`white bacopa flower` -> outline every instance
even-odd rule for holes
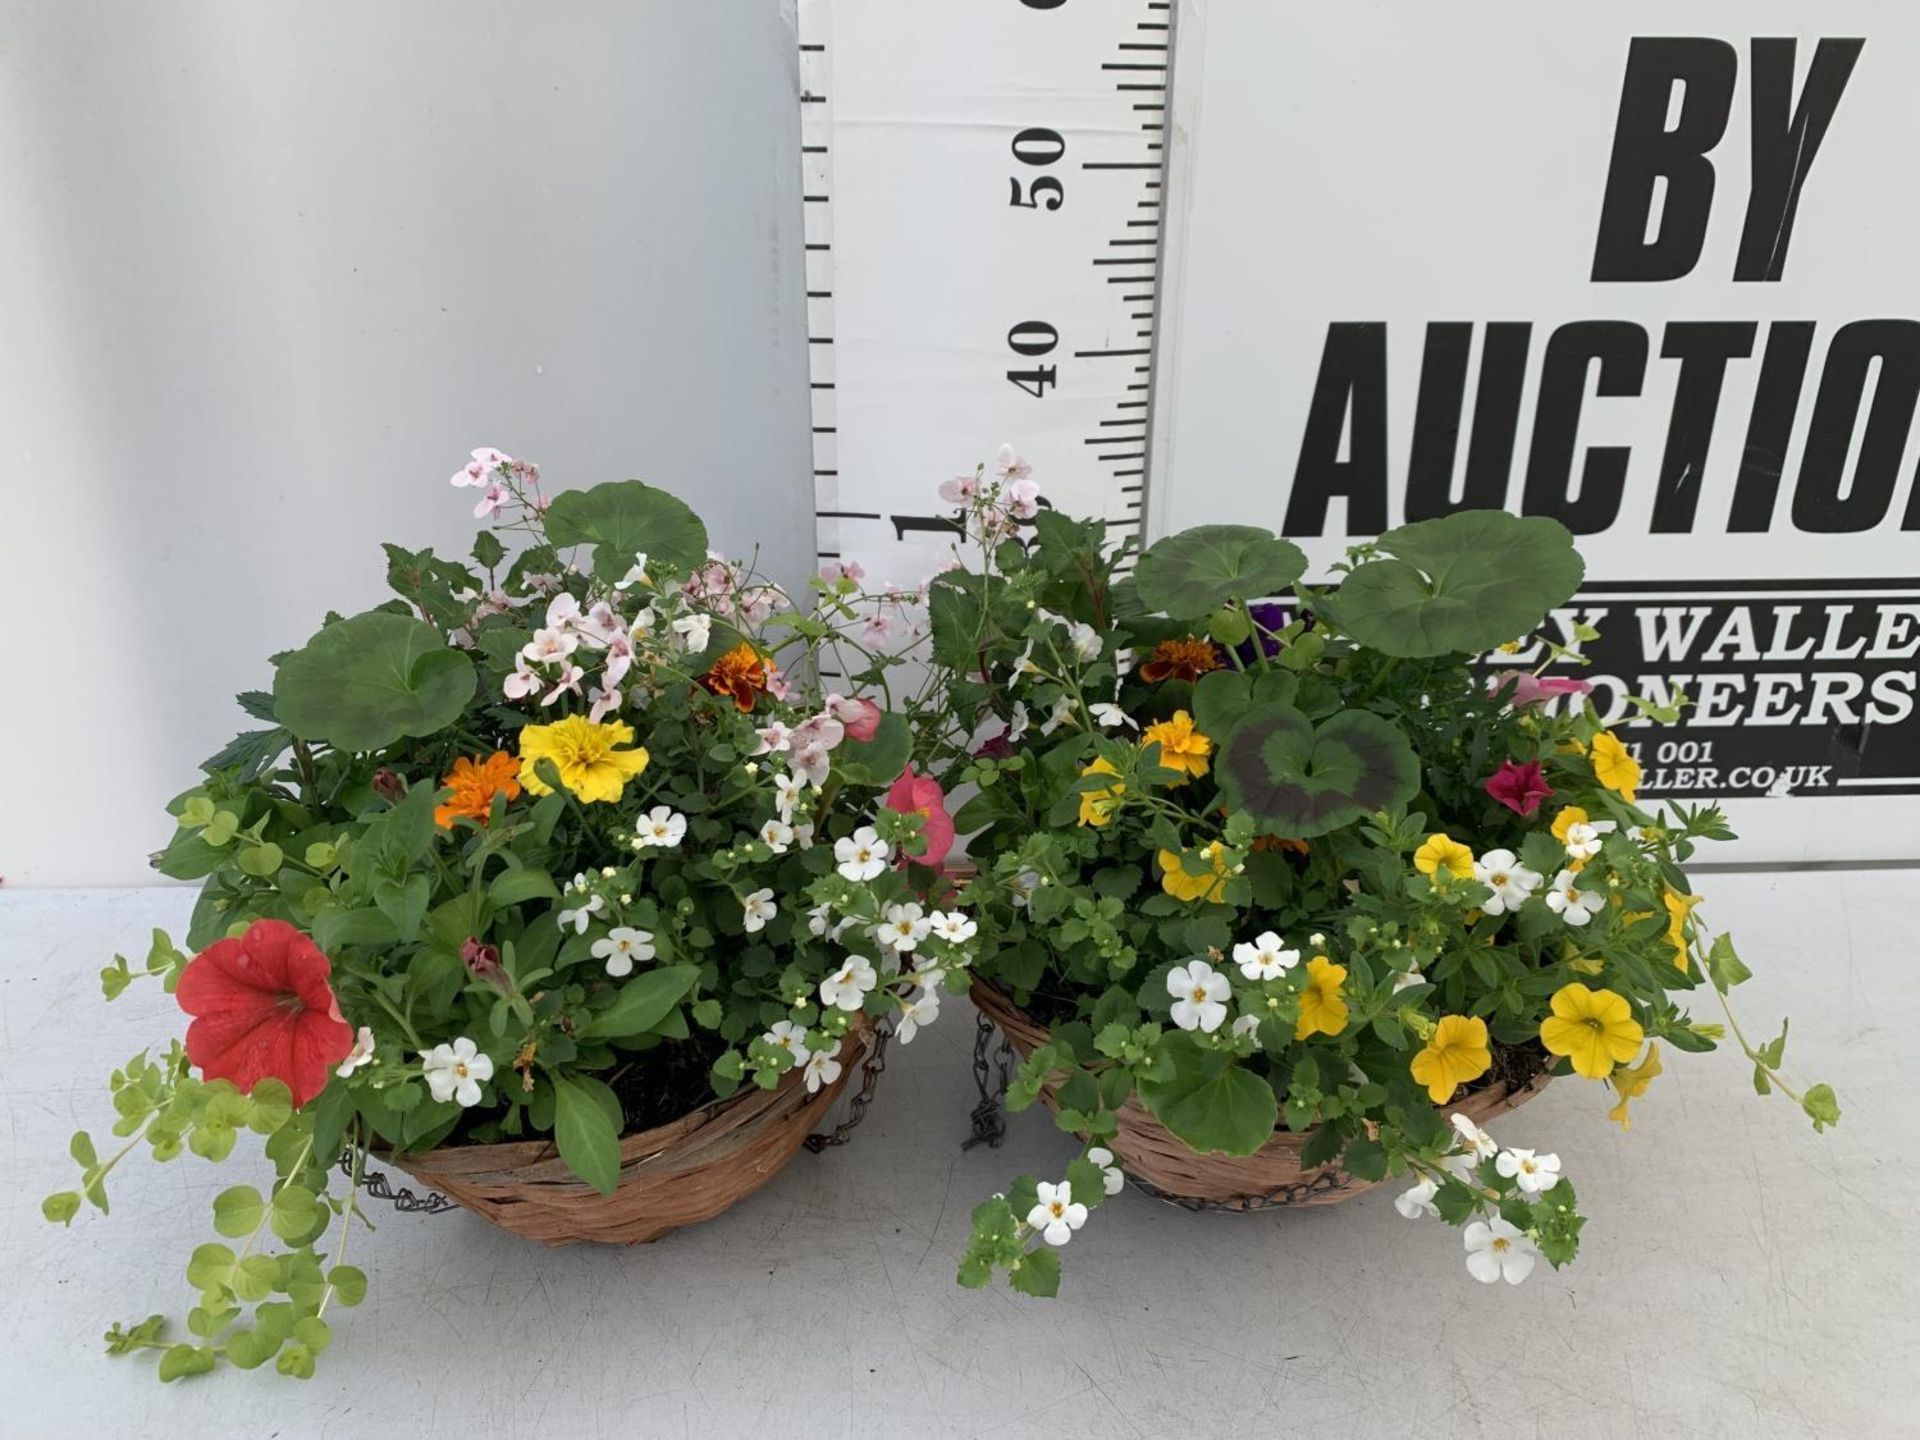
[[[1438,1216],[1438,1210],[1433,1200],[1438,1190],[1438,1182],[1428,1176],[1396,1198],[1395,1207],[1404,1218],[1413,1219],[1422,1216]]]
[[[695,612],[673,620],[671,624],[672,631],[681,638],[685,651],[690,654],[700,654],[709,647],[711,636],[711,617],[704,613]]]
[[[371,1062],[376,1043],[371,1027],[362,1026],[358,1030],[353,1046],[337,1067],[336,1074],[343,1078],[350,1077],[356,1070]]]
[[[1501,1152],[1495,1162],[1496,1170],[1501,1176],[1514,1179],[1520,1191],[1531,1198],[1553,1188],[1561,1178],[1561,1161],[1556,1153],[1538,1154],[1530,1149],[1513,1148]]]
[[[1502,1279],[1513,1285],[1521,1283],[1532,1271],[1539,1252],[1533,1241],[1523,1232],[1504,1219],[1496,1216],[1490,1221],[1474,1221],[1464,1228],[1463,1239],[1467,1253],[1467,1268],[1475,1280],[1489,1284]]]
[[[772,888],[763,888],[753,892],[742,899],[743,913],[743,928],[747,934],[757,933],[778,914],[778,908],[773,899]]]
[[[1284,941],[1271,930],[1261,933],[1254,941],[1235,944],[1234,959],[1245,978],[1251,981],[1266,981],[1278,979],[1299,963],[1301,953],[1296,949],[1283,948]]]
[[[1125,1182],[1124,1174],[1117,1166],[1113,1153],[1105,1147],[1095,1146],[1087,1150],[1085,1158],[1102,1171],[1102,1182],[1105,1193],[1110,1196],[1119,1193]]]
[[[1094,703],[1090,708],[1090,716],[1101,728],[1129,728],[1138,729],[1138,722],[1130,716],[1117,704],[1109,702]]]
[[[804,1066],[813,1054],[805,1043],[807,1032],[805,1027],[791,1020],[775,1022],[762,1036],[763,1042],[789,1052],[796,1066]]]
[[[882,922],[874,928],[874,936],[878,943],[900,952],[910,952],[929,932],[930,924],[918,902],[889,904],[885,909]]]
[[[1047,718],[1040,723],[1039,732],[1044,736],[1050,735],[1061,726],[1073,718],[1074,710],[1074,701],[1070,695],[1062,694],[1054,703]],[[1007,735],[1009,741],[1016,739],[1010,728]]]
[[[1230,1034],[1236,1038],[1240,1038],[1256,1034],[1262,1017],[1256,1014],[1243,1014],[1235,1019],[1230,1028]]]
[[[927,917],[930,932],[939,939],[955,945],[963,944],[976,937],[978,930],[977,923],[961,911],[936,910]]]
[[[1175,998],[1171,1007],[1171,1018],[1178,1027],[1185,1030],[1197,1029],[1209,1033],[1219,1028],[1226,1018],[1230,986],[1226,977],[1216,972],[1207,961],[1197,959],[1171,969],[1166,979],[1167,991]]]
[[[1066,1245],[1071,1237],[1071,1232],[1084,1226],[1088,1213],[1085,1205],[1073,1202],[1070,1182],[1062,1181],[1056,1185],[1042,1182],[1037,1186],[1038,1202],[1027,1215],[1027,1225],[1040,1232],[1046,1243],[1056,1246]]]
[[[679,846],[687,831],[687,818],[666,805],[654,806],[636,825],[636,837],[645,847],[675,848]]]
[[[781,820],[791,822],[793,814],[802,802],[807,782],[800,776],[790,773],[782,773],[773,776],[775,791],[775,801]]]
[[[622,589],[646,582],[648,577],[646,573],[648,557],[645,551],[636,551],[634,558],[634,563],[618,583],[618,588]]]
[[[1568,826],[1565,841],[1566,850],[1570,858],[1578,860],[1588,859],[1598,854],[1603,844],[1605,835],[1615,830],[1618,822],[1608,821],[1574,822]]]
[[[544,665],[563,661],[573,654],[580,644],[579,637],[567,630],[551,628],[537,630],[531,640],[518,652],[534,665]]]
[[[1455,1153],[1442,1157],[1439,1163],[1441,1168],[1469,1187],[1479,1188],[1483,1184],[1477,1173],[1479,1161],[1472,1153]]]
[[[1520,863],[1514,852],[1504,849],[1486,851],[1473,865],[1474,880],[1489,887],[1493,893],[1481,907],[1487,914],[1498,915],[1517,910],[1539,887],[1543,878],[1539,873]]]
[[[1586,925],[1607,904],[1604,893],[1581,890],[1576,883],[1577,877],[1572,870],[1562,870],[1554,878],[1551,888],[1544,898],[1549,909],[1562,916],[1567,925],[1577,927]]]
[[[821,981],[819,987],[820,1002],[825,1006],[851,1012],[860,1009],[867,993],[874,989],[878,978],[873,962],[869,958],[858,955],[849,955],[841,968]]]
[[[591,956],[604,961],[607,975],[616,978],[623,978],[633,972],[636,961],[653,961],[656,953],[653,934],[645,930],[623,926],[613,928],[606,936],[594,942],[591,947]]]
[[[492,1078],[494,1071],[493,1061],[488,1055],[478,1052],[474,1040],[460,1036],[449,1045],[444,1042],[421,1054],[423,1073],[433,1100],[442,1104],[452,1099],[464,1109],[478,1104],[482,1097],[481,1084]]]
[[[902,1044],[910,1043],[921,1026],[933,1023],[938,1017],[941,996],[938,991],[930,987],[917,989],[905,1001],[896,1022],[895,1035]]]
[[[803,851],[812,848],[815,842],[815,825],[811,820],[791,825],[794,846]]]
[[[588,895],[578,907],[564,908],[558,912],[557,919],[561,929],[572,927],[576,934],[584,934],[591,924],[593,917],[604,908],[605,902],[601,895]]]
[[[816,1093],[825,1085],[831,1085],[838,1081],[843,1071],[842,1063],[836,1058],[840,1050],[841,1041],[835,1040],[830,1049],[811,1053],[804,1063],[805,1088],[809,1094]]]
[[[1031,903],[1031,897],[1043,882],[1043,877],[1039,872],[1029,869],[1023,869],[1007,882],[1010,893],[1010,901],[1017,908],[1027,908]]]
[[[776,854],[786,853],[795,837],[794,828],[778,819],[769,819],[761,829],[759,838]]]
[[[825,937],[833,926],[832,909],[830,902],[822,902],[807,912],[809,933],[816,937]]]
[[[861,826],[851,837],[843,837],[835,842],[835,855],[837,872],[848,881],[863,882],[875,879],[884,872],[890,852],[889,844],[879,838],[873,826]]]
[[[1460,1139],[1461,1147],[1477,1160],[1491,1158],[1499,1152],[1498,1143],[1488,1133],[1465,1114],[1456,1112],[1451,1117],[1451,1122]]]
[[[1415,969],[1397,974],[1392,983],[1392,992],[1397,993],[1414,986],[1426,983],[1426,978],[1421,971]]]

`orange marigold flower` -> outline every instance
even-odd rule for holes
[[[731,696],[740,712],[752,711],[759,693],[767,688],[766,658],[749,642],[744,641],[722,655],[699,682],[715,694]]]
[[[1306,855],[1310,853],[1309,845],[1303,840],[1272,835],[1260,835],[1255,837],[1250,848],[1253,852],[1274,851],[1285,851]]]
[[[450,828],[457,816],[484,822],[488,818],[495,795],[503,794],[508,801],[516,800],[523,791],[518,776],[520,761],[507,752],[497,750],[485,760],[478,762],[468,757],[459,757],[441,783],[453,791],[452,798],[435,808],[435,821],[441,828]]]
[[[1139,673],[1144,680],[1151,682],[1178,679],[1193,682],[1205,673],[1221,668],[1222,661],[1215,646],[1209,641],[1189,636],[1183,639],[1163,640],[1156,645],[1149,660],[1141,666]]]

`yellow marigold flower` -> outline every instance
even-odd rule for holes
[[[1430,835],[1414,854],[1413,863],[1416,871],[1431,877],[1443,868],[1456,879],[1472,879],[1475,857],[1470,849],[1443,833]]]
[[[1341,989],[1348,974],[1347,967],[1333,964],[1324,956],[1315,956],[1307,964],[1307,984],[1300,995],[1295,1037],[1299,1041],[1319,1032],[1336,1037],[1346,1028],[1348,1009]]]
[[[1423,1049],[1413,1057],[1410,1068],[1414,1079],[1426,1087],[1433,1103],[1440,1106],[1451,1099],[1458,1087],[1480,1077],[1492,1067],[1485,1020],[1475,1017],[1448,1015],[1441,1018]]]
[[[1140,677],[1149,682],[1177,679],[1192,682],[1203,674],[1221,668],[1222,662],[1215,646],[1209,641],[1190,636],[1183,639],[1169,639],[1158,642],[1148,661],[1140,667]]]
[[[1169,769],[1180,771],[1185,778],[1204,776],[1208,772],[1212,742],[1208,737],[1194,729],[1192,718],[1186,710],[1178,710],[1171,719],[1147,727],[1142,741],[1160,745],[1160,764]]]
[[[1551,826],[1551,834],[1564,845],[1567,843],[1569,830],[1574,824],[1585,824],[1589,822],[1589,814],[1584,808],[1576,805],[1568,805],[1558,812]]]
[[[1223,854],[1223,846],[1217,841],[1206,846],[1200,853],[1210,861],[1211,874],[1191,875],[1183,868],[1179,852],[1164,849],[1157,852],[1158,865],[1162,873],[1162,890],[1178,899],[1189,902],[1202,899],[1216,903],[1222,899],[1229,872]]]
[[[525,726],[520,733],[520,782],[528,791],[541,796],[552,790],[536,773],[536,762],[546,758],[556,766],[562,785],[584,803],[619,800],[627,781],[642,773],[650,760],[646,748],[616,749],[634,739],[632,727],[623,721],[594,722],[582,716],[570,716],[551,724]]]
[[[1577,982],[1562,987],[1551,999],[1551,1015],[1541,1023],[1540,1038],[1549,1053],[1569,1058],[1576,1073],[1590,1079],[1606,1079],[1616,1066],[1633,1058],[1644,1039],[1644,1030],[1632,1017],[1630,1005],[1624,997],[1608,989],[1592,990]]]
[[[1109,823],[1114,812],[1119,808],[1126,788],[1124,783],[1116,783],[1106,789],[1082,792],[1079,796],[1079,825],[1101,827]],[[1103,758],[1096,758],[1080,772],[1083,777],[1098,774],[1117,774],[1115,767]]]
[[[1638,1065],[1623,1069],[1612,1077],[1611,1082],[1620,1099],[1608,1112],[1608,1118],[1617,1121],[1624,1131],[1630,1130],[1629,1102],[1644,1093],[1655,1077],[1663,1072],[1656,1044],[1649,1043],[1645,1057]]]
[[[451,770],[442,780],[442,785],[452,791],[451,799],[435,808],[435,823],[442,828],[451,828],[455,818],[470,818],[481,822],[487,821],[495,794],[504,794],[508,802],[517,799],[522,791],[517,775],[519,767],[515,757],[504,751],[496,751],[485,760],[478,762],[465,755],[456,759]]]
[[[1699,895],[1684,895],[1668,887],[1665,892],[1664,901],[1669,920],[1666,937],[1673,948],[1673,961],[1676,967],[1684,973],[1689,969],[1690,947],[1686,931],[1691,910],[1705,899]]]
[[[1619,794],[1630,804],[1636,803],[1636,790],[1641,778],[1641,768],[1621,742],[1609,732],[1604,731],[1594,737],[1590,753],[1596,776],[1601,784]]]

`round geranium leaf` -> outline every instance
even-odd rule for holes
[[[688,506],[670,493],[634,479],[557,494],[549,507],[545,522],[548,541],[557,548],[587,543],[596,546],[594,566],[601,578],[616,582],[631,568],[638,553],[681,570],[697,567],[707,559],[708,537],[704,524]]]
[[[1472,510],[1407,525],[1382,535],[1377,545],[1391,557],[1360,563],[1340,584],[1332,606],[1332,619],[1355,640],[1390,656],[1411,657],[1480,652],[1531,632],[1552,608],[1572,596],[1584,576],[1584,565],[1566,528],[1548,517],[1521,517],[1495,510]]]
[[[448,646],[436,629],[412,617],[376,610],[330,624],[279,662],[274,687],[274,715],[295,736],[352,751],[377,751],[405,737],[430,735],[455,721],[475,692],[478,677],[467,654]]]
[[[1369,711],[1341,710],[1317,725],[1292,705],[1261,705],[1242,715],[1218,742],[1216,768],[1221,794],[1230,810],[1245,811],[1270,833],[1303,840],[1326,834],[1375,811],[1410,801],[1419,789],[1420,763],[1403,733],[1395,724]]]
[[[1198,619],[1231,600],[1249,600],[1277,593],[1292,585],[1306,571],[1307,559],[1298,546],[1256,527],[1207,524],[1170,535],[1153,544],[1140,558],[1133,577],[1142,604],[1175,619]]]

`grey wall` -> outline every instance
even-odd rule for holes
[[[777,0],[639,0],[542,6],[477,3],[0,0],[0,756],[0,872],[10,884],[136,883],[169,828],[159,808],[239,724],[230,694],[269,681],[268,653],[302,641],[328,606],[351,611],[381,597],[381,539],[465,547],[472,495],[445,482],[475,444],[534,459],[562,487],[637,474],[689,497],[729,551],[760,543],[773,571],[789,581],[809,569],[812,546],[794,50],[790,16]]]

